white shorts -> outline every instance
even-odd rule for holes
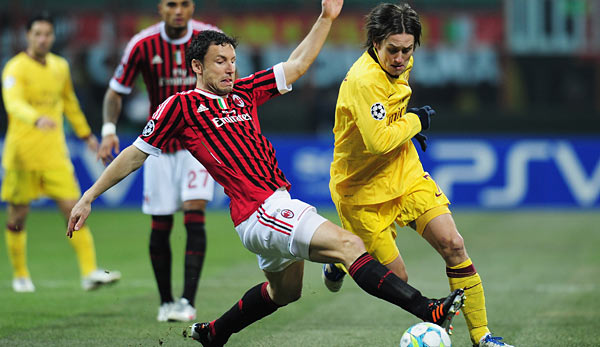
[[[143,213],[153,215],[170,215],[180,209],[183,201],[194,200],[212,200],[214,193],[214,181],[202,164],[198,161],[186,150],[180,150],[174,153],[166,153],[159,156],[149,156],[144,164],[143,181],[143,190],[144,198],[142,208]]]
[[[262,270],[269,272],[277,272],[281,271],[294,262],[303,259],[309,259],[309,250],[310,242],[316,230],[327,219],[317,214],[315,207],[296,199],[291,199],[290,195],[285,188],[281,188],[275,192],[246,220],[238,225],[236,229],[244,246],[253,253],[257,254],[259,266]]]

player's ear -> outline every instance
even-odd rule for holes
[[[197,59],[192,59],[191,63],[192,69],[195,72],[193,73],[202,74],[203,72],[203,67],[201,62]]]
[[[159,0],[157,5],[157,9],[158,13],[162,16],[162,0]]]

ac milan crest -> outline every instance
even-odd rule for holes
[[[237,95],[233,93],[232,98],[235,104],[239,107],[244,107],[245,105],[244,101]]]
[[[290,219],[294,217],[294,212],[288,209],[285,209],[280,211],[281,215],[285,218]]]

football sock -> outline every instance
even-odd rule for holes
[[[231,335],[240,331],[249,325],[273,313],[281,306],[272,301],[268,293],[267,288],[268,282],[263,282],[248,290],[238,302],[219,318],[210,323],[211,337],[214,341],[225,344]]]
[[[5,232],[5,236],[8,255],[12,264],[14,277],[22,277],[29,278],[30,274],[27,267],[26,254],[27,233],[23,226],[12,224],[7,224]]]
[[[470,336],[473,343],[479,343],[481,337],[490,332],[487,326],[487,318],[484,292],[480,276],[476,271],[470,258],[462,263],[455,266],[446,268],[446,272],[448,277],[451,290],[455,290],[461,288],[465,289],[465,295],[467,298],[462,309],[469,331]]]
[[[151,262],[153,269],[159,292],[161,303],[173,302],[171,283],[171,269],[172,257],[170,245],[170,235],[173,223],[173,215],[168,215],[160,216],[152,215],[152,228],[150,238],[149,251]]]
[[[368,253],[364,253],[353,262],[347,271],[350,275],[359,286],[368,293],[379,298],[399,306],[409,312],[422,319],[426,317],[426,309],[429,301],[416,289],[412,287],[395,275],[393,272],[373,258]]]
[[[198,210],[184,211],[184,222],[187,233],[187,237],[185,254],[184,277],[184,288],[182,297],[186,298],[193,307],[194,301],[203,265],[206,247],[206,243],[205,220],[204,211]]]
[[[80,230],[74,232],[72,238],[68,239],[74,249],[77,256],[80,272],[82,277],[88,276],[92,272],[97,269],[96,257],[94,243],[92,235],[88,226],[84,225]]]

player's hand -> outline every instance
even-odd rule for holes
[[[120,151],[120,146],[118,137],[114,134],[110,134],[103,137],[97,154],[97,159],[101,159],[104,165],[108,165]],[[112,154],[114,150],[115,155]]]
[[[425,152],[427,148],[427,142],[426,144],[427,137],[424,135],[420,133],[417,133],[413,138],[417,140],[423,152]]]
[[[91,211],[91,202],[87,202],[83,196],[76,204],[72,209],[68,222],[68,228],[66,234],[70,239],[73,235],[73,232],[79,230],[83,226],[89,215]]]
[[[86,138],[84,140],[85,142],[89,150],[90,150],[95,153],[99,152],[98,151],[98,142],[96,136],[92,134],[91,134]]]
[[[324,18],[328,18],[332,20],[336,19],[338,16],[342,8],[343,4],[343,0],[322,0],[322,17]]]
[[[41,130],[50,130],[55,128],[56,126],[56,122],[50,118],[46,116],[41,116],[36,120],[35,125],[36,127]]]
[[[407,113],[413,113],[417,115],[418,116],[421,123],[422,130],[426,130],[430,127],[430,123],[431,119],[430,118],[436,114],[435,110],[430,107],[430,106],[427,105],[422,107],[416,108],[411,108],[407,110]]]

